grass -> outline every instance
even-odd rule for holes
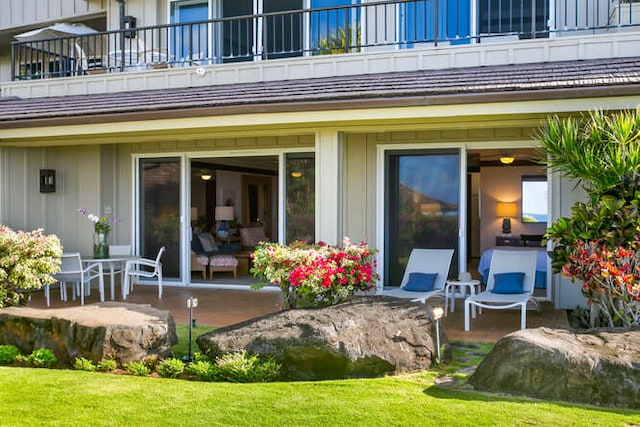
[[[590,425],[622,426],[640,423],[640,413],[559,403],[537,401],[440,388],[433,385],[434,373],[372,379],[314,382],[252,384],[206,383],[94,373],[79,371],[0,367],[0,397],[1,425],[35,425],[95,426],[108,425],[150,425],[299,426],[405,426],[454,425],[458,426],[499,425],[584,425],[587,419]]]
[[[472,343],[452,342],[454,362],[442,370],[384,378],[335,381],[256,384],[208,383],[63,370],[0,367],[0,425],[53,425],[76,426],[128,425],[287,426],[406,426],[454,425],[458,426],[505,425],[584,425],[587,419],[590,425],[625,426],[640,424],[640,412],[592,407],[554,402],[548,402],[477,393],[468,390],[443,388],[434,385],[434,379],[478,362],[491,346]],[[181,346],[174,347],[177,357],[187,346],[188,329],[185,324],[177,327]],[[194,337],[213,329],[201,325],[194,332]]]
[[[173,352],[175,357],[181,358],[189,353],[188,345],[189,341],[188,337],[189,333],[189,329],[188,324],[176,324],[176,332],[178,339],[178,344],[172,347]],[[197,337],[215,329],[216,327],[200,325],[196,325],[192,331],[192,352],[199,351],[199,349],[195,341]]]

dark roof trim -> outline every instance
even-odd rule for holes
[[[28,99],[13,99],[0,103],[0,128],[115,122],[122,121],[277,112],[312,111],[473,103],[545,100],[633,95],[640,94],[640,57],[599,60],[574,61],[417,71],[296,80],[116,93]]]
[[[337,101],[301,102],[291,102],[261,105],[255,105],[150,111],[146,111],[138,113],[115,113],[85,116],[22,120],[18,122],[0,122],[0,129],[69,125],[93,124],[134,121],[170,119],[231,115],[289,112],[301,112],[377,108],[390,108],[463,104],[537,101],[550,100],[564,100],[573,99],[640,95],[640,84],[634,87],[624,86],[587,89],[561,89],[531,92],[488,93],[467,95],[463,94],[434,97],[417,96],[413,97],[355,101],[351,100]],[[339,118],[335,119],[334,123],[340,122]]]

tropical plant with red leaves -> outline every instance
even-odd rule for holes
[[[618,325],[627,327],[640,325],[640,237],[636,237],[634,242],[625,247],[619,246],[610,249],[599,241],[586,242],[578,241],[569,254],[568,261],[562,268],[562,274],[566,277],[583,282],[582,292],[587,298],[592,310],[592,318],[602,312],[611,327]]]
[[[255,248],[253,255],[253,266],[250,272],[261,281],[253,287],[258,289],[270,284],[279,286],[284,295],[283,308],[295,308],[328,306],[338,303],[360,291],[366,291],[374,288],[378,276],[375,270],[374,250],[370,249],[365,243],[353,244],[346,237],[341,247],[329,245],[322,242],[311,244],[303,242],[294,242],[289,245],[282,245],[274,243],[264,243]]]

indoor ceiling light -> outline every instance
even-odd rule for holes
[[[201,175],[201,179],[205,181],[211,180],[212,176],[213,175],[204,173]]]
[[[294,178],[300,178],[302,176],[302,172],[292,172],[291,175]]]

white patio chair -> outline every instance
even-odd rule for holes
[[[155,260],[142,258],[130,260],[126,262],[122,292],[123,299],[127,298],[128,294],[133,290],[134,278],[140,277],[149,278],[157,277],[158,285],[158,294],[159,298],[162,298],[162,265],[160,261],[162,255],[165,250],[165,247],[161,247],[157,255]],[[129,276],[133,276],[131,280]]]
[[[444,287],[449,271],[454,249],[413,249],[410,254],[400,287],[395,289],[381,291],[379,295],[410,299],[415,302],[419,302],[426,303],[426,300],[435,296],[443,295]],[[436,274],[433,289],[429,291],[417,291],[407,290],[412,273],[419,273]]]
[[[469,296],[465,301],[465,331],[470,331],[469,320],[470,309],[472,305],[480,308],[495,309],[508,309],[520,307],[521,311],[521,329],[526,329],[526,311],[527,303],[531,300],[538,304],[532,297],[535,281],[537,254],[535,250],[512,251],[502,250],[495,250],[492,256],[486,290],[478,294]],[[503,276],[499,276],[499,286],[496,286],[496,276],[505,273],[524,273],[521,289],[508,289],[512,286],[504,287]]]
[[[83,266],[79,253],[64,253],[61,257],[61,262],[60,271],[53,276],[60,282],[60,291],[62,300],[67,302],[67,282],[72,282],[74,285],[72,289],[73,293],[73,299],[75,300],[77,292],[80,296],[81,300],[81,305],[84,305],[85,292],[90,293],[91,280],[98,278],[100,297],[102,303],[104,300],[104,285],[102,264],[98,263],[91,263]],[[47,301],[47,306],[50,306],[49,289],[48,285],[45,289],[45,294]]]

